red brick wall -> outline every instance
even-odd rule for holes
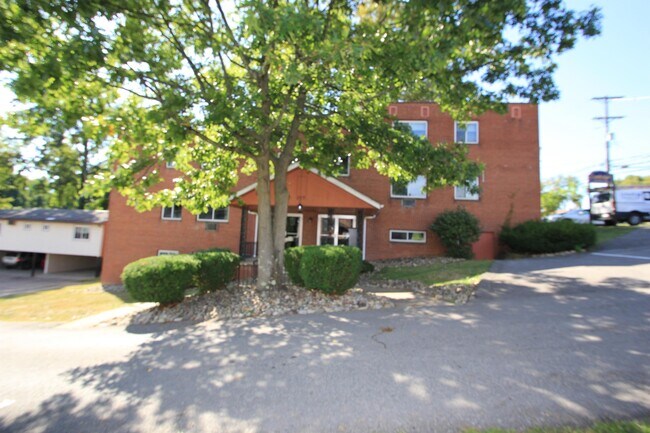
[[[434,190],[423,200],[416,199],[414,208],[402,207],[402,200],[390,198],[390,181],[373,170],[352,170],[350,176],[338,179],[384,205],[375,218],[367,221],[366,257],[371,260],[409,256],[441,255],[445,252],[436,237],[428,228],[438,213],[462,205],[480,219],[483,232],[497,233],[511,211],[512,223],[540,217],[538,118],[537,106],[526,104],[512,104],[507,114],[486,113],[474,119],[479,121],[479,144],[468,144],[470,157],[486,164],[484,174],[480,181],[482,192],[478,201],[455,201],[453,188]],[[159,249],[177,250],[182,253],[217,246],[226,247],[238,253],[241,222],[241,209],[231,206],[229,224],[219,224],[217,232],[205,231],[205,224],[196,221],[196,217],[183,210],[183,221],[161,221],[161,208],[141,214],[127,206],[123,198],[113,192],[110,202],[110,219],[106,226],[102,282],[117,283],[123,267],[132,261],[156,254]],[[422,103],[400,103],[391,106],[391,110],[401,120],[426,120],[428,124],[428,137],[431,142],[454,141],[454,121],[434,104]],[[327,213],[327,209],[303,209],[303,245],[315,244],[316,240],[317,217],[319,213]],[[427,242],[423,244],[389,242],[390,229],[421,230],[427,231]],[[477,250],[483,257],[490,249],[486,239],[493,236],[484,236]],[[255,217],[250,214],[247,239],[253,241]],[[239,187],[252,183],[255,178],[245,177],[240,180]],[[357,214],[350,210],[335,210],[335,213]],[[513,115],[516,108],[520,115]]]

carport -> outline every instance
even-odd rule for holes
[[[104,225],[108,220],[108,211],[98,211],[55,209],[24,209],[22,210],[0,210],[0,257],[10,251],[45,255],[43,274],[49,274],[74,271],[92,271],[98,276],[100,271],[104,231]],[[39,264],[33,259],[31,276],[33,276]]]

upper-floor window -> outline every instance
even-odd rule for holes
[[[182,206],[178,205],[173,205],[170,207],[163,207],[162,212],[162,217],[160,217],[164,220],[181,220],[182,210]]]
[[[396,198],[413,198],[422,199],[426,198],[426,192],[423,191],[426,186],[426,178],[423,176],[418,176],[416,179],[410,182],[397,182],[393,181],[391,184],[391,197]]]
[[[223,208],[208,208],[208,211],[200,214],[196,217],[198,221],[213,222],[224,222],[228,221],[229,212],[228,211],[228,206]]]
[[[473,188],[477,188],[479,185],[479,180],[477,177],[472,183],[471,187],[459,186],[454,187],[454,198],[457,200],[475,200],[473,201],[479,200],[479,193],[472,193],[471,190]]]
[[[426,198],[426,194],[423,190],[426,185],[426,178],[423,176],[419,176],[414,180],[408,183],[398,182],[391,182],[391,197],[396,198],[415,198],[422,199]],[[413,134],[419,137],[427,138],[428,130],[428,125],[427,121],[417,121],[399,120],[398,123],[409,126]]]
[[[479,141],[479,123],[476,121],[472,121],[468,122],[455,122],[455,141],[459,143],[477,144]]]
[[[335,165],[339,168],[338,173],[339,176],[349,176],[350,174],[350,155],[344,155],[346,156],[338,157],[335,161]]]
[[[89,229],[88,227],[76,226],[74,230],[74,239],[82,239],[86,240],[89,239]]]
[[[166,161],[165,166],[166,164],[166,168],[176,168],[176,164],[175,161]]]

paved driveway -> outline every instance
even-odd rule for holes
[[[68,285],[96,279],[95,271],[81,271],[47,274],[43,274],[42,270],[38,270],[32,278],[30,270],[9,269],[0,266],[0,297],[34,292],[59,288]]]
[[[465,306],[436,306],[338,314],[315,315],[155,327],[72,329],[0,324],[0,431],[33,432],[447,432],[470,427],[483,428],[496,426],[516,428],[545,424],[582,423],[597,419],[650,416],[650,260],[581,254],[548,258],[498,262],[478,292],[478,298]],[[634,233],[631,244],[648,245],[650,230]]]

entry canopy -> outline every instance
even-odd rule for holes
[[[289,192],[289,207],[295,207],[299,205],[306,207],[364,209],[381,209],[383,205],[342,182],[332,177],[322,175],[314,169],[310,170],[302,169],[298,165],[292,165],[287,174],[287,188]],[[253,207],[258,206],[257,183],[253,183],[239,191],[235,195],[234,202],[243,202],[246,206]],[[275,203],[273,179],[271,179],[271,202]]]

